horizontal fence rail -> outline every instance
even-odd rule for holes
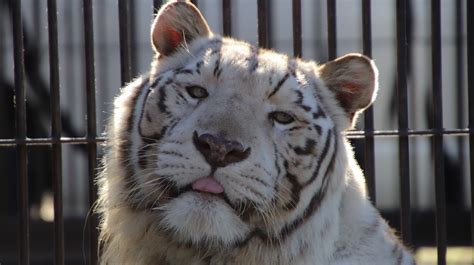
[[[397,139],[399,199],[396,215],[402,240],[409,245],[414,244],[416,217],[422,215],[412,208],[413,201],[411,197],[415,176],[410,174],[415,164],[411,159],[417,148],[410,143],[412,139],[430,139],[433,165],[433,185],[435,204],[433,232],[436,236],[437,264],[445,265],[447,249],[450,245],[448,229],[449,217],[447,203],[444,150],[446,137],[457,137],[460,150],[465,142],[469,140],[469,158],[464,159],[469,164],[470,202],[474,206],[474,19],[467,19],[465,34],[462,16],[474,17],[474,0],[456,0],[457,19],[455,24],[458,80],[457,86],[459,90],[457,98],[459,102],[457,128],[451,125],[445,128],[443,121],[443,94],[442,13],[440,0],[430,0],[429,11],[431,29],[429,45],[431,49],[430,102],[432,113],[429,129],[410,129],[410,101],[413,71],[412,66],[410,0],[394,0],[395,33],[394,40],[396,45],[395,62],[394,107],[396,111],[396,130],[378,130],[375,121],[373,106],[365,110],[362,127],[346,132],[346,136],[352,141],[363,140],[363,167],[370,199],[376,206],[383,194],[377,194],[375,185],[382,185],[376,174],[376,139],[389,138]],[[65,11],[58,8],[60,0],[47,0],[47,17],[49,79],[50,137],[28,137],[26,83],[28,79],[25,70],[25,55],[28,51],[24,19],[25,13],[25,0],[6,1],[11,21],[11,34],[14,69],[14,134],[0,139],[0,150],[15,150],[16,167],[17,241],[16,259],[12,264],[31,264],[33,255],[31,250],[29,189],[31,188],[28,169],[29,152],[38,147],[46,147],[51,156],[51,176],[54,212],[53,226],[54,248],[51,252],[55,264],[66,264],[68,260],[66,249],[65,233],[68,222],[65,218],[64,197],[64,150],[71,144],[84,151],[87,168],[88,209],[92,210],[97,199],[97,187],[94,182],[97,175],[100,155],[100,145],[107,141],[107,137],[98,135],[99,114],[96,62],[97,41],[94,34],[95,2],[91,0],[83,0],[81,4],[81,40],[83,59],[82,65],[83,94],[85,101],[85,135],[78,137],[63,133],[66,126],[62,112],[67,105],[61,105],[61,93],[65,89],[60,84],[60,51],[58,43],[62,33],[58,29],[60,14]],[[131,81],[135,70],[135,42],[137,1],[117,0],[116,12],[117,18],[117,32],[119,72],[115,73],[122,86]],[[325,8],[321,13],[326,20],[326,25],[321,52],[329,60],[337,58],[344,47],[338,36],[343,28],[337,26],[341,21],[339,13],[343,12],[337,0],[318,1]],[[276,2],[269,0],[254,0],[256,10],[255,27],[258,47],[268,48],[277,47],[273,34],[275,21],[282,18],[274,16]],[[290,8],[287,19],[290,24],[292,55],[296,57],[307,55],[305,48],[304,21],[305,5],[314,1],[291,0],[287,4]],[[377,22],[372,14],[374,0],[360,0],[360,7],[360,52],[369,57],[373,57],[375,46],[373,24]],[[83,252],[86,257],[81,261],[89,264],[98,264],[98,217],[91,212],[84,217],[86,223]],[[222,35],[231,36],[237,33],[236,26],[237,17],[236,1],[222,0],[220,4]],[[147,4],[150,8],[150,19],[166,1],[150,0]],[[474,212],[471,205],[470,215],[471,243],[474,248]],[[467,106],[464,102],[463,77],[467,78]],[[192,0],[195,5],[203,8],[212,2]],[[462,59],[467,55],[467,70]],[[468,121],[468,127],[463,123],[465,117]]]
[[[408,130],[404,132],[396,130],[357,131],[349,131],[344,134],[350,139],[364,138],[368,136],[380,138],[390,138],[402,136],[416,137],[420,136],[427,137],[431,137],[437,135],[466,136],[466,137],[470,135],[470,129],[447,129],[439,131],[435,130],[430,130]],[[15,139],[0,139],[0,147],[14,147],[21,142],[23,142],[29,146],[46,146],[54,144],[56,141],[65,144],[77,144],[98,143],[102,143],[106,141],[106,137],[101,137],[97,136],[93,141],[85,137],[62,137],[58,140],[54,140],[53,138],[27,138],[24,140],[19,141]]]

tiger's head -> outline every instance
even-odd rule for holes
[[[121,183],[122,191],[118,193],[129,208],[155,216],[155,224],[173,240],[183,244],[221,248],[242,244],[255,235],[270,242],[279,242],[309,219],[342,184],[346,161],[341,132],[352,127],[358,113],[369,106],[374,99],[377,86],[377,71],[371,59],[358,54],[351,54],[321,65],[256,47],[247,43],[214,35],[198,10],[189,2],[172,2],[162,8],[154,21],[151,32],[152,45],[156,53],[150,77],[139,85],[130,85],[118,99],[110,131],[119,139],[109,147],[117,150],[116,158],[123,169],[118,175],[123,175],[116,182]]]

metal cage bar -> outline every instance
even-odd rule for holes
[[[229,0],[222,0],[222,13],[223,31],[223,35],[226,36],[231,36],[232,32],[232,26],[231,28],[232,22],[232,10],[231,1]]]
[[[97,197],[97,189],[94,180],[97,173],[97,134],[95,86],[95,66],[94,51],[93,18],[93,4],[92,0],[83,0],[84,24],[85,63],[86,92],[87,106],[87,133],[86,137],[87,141],[88,177],[89,183],[89,206],[92,210]],[[89,225],[89,264],[93,265],[97,263],[98,250],[97,233],[97,220],[95,216],[91,214],[88,221]]]
[[[163,3],[163,1],[161,0],[153,0],[153,6],[154,10],[153,13],[156,14]]]
[[[469,131],[469,149],[470,171],[470,188],[471,210],[471,244],[474,248],[474,211],[471,209],[474,208],[474,140],[474,20],[472,19],[474,16],[474,1],[466,0],[466,18],[472,18],[467,20],[467,70],[468,92],[468,121]]]
[[[301,12],[301,0],[292,0],[292,9],[293,31],[293,49],[294,57],[302,57],[302,30],[301,19],[302,21]]]
[[[332,60],[336,58],[337,56],[337,27],[336,6],[336,0],[327,0],[327,23],[328,45],[328,60]]]
[[[16,142],[16,166],[19,186],[18,195],[18,208],[19,228],[18,233],[19,237],[18,244],[19,242],[18,264],[29,264],[30,260],[30,233],[29,224],[30,218],[28,198],[28,163],[26,139],[27,138],[26,123],[26,96],[24,83],[25,79],[24,48],[22,14],[22,0],[10,1],[11,7],[11,11],[13,38],[14,62],[15,103],[15,118],[16,126],[15,130]]]
[[[61,136],[61,120],[60,97],[59,65],[58,46],[57,4],[55,0],[48,0],[47,5],[49,44],[50,83],[51,105],[52,161],[52,173],[54,200],[54,240],[55,264],[64,264],[64,231],[62,182],[62,147],[60,142]]]
[[[372,132],[360,131],[349,131],[344,134],[350,139],[365,138],[368,134],[368,136],[380,138],[383,137],[397,137],[401,136],[416,137],[432,137],[436,132],[433,130],[427,129],[429,130],[409,130],[404,132],[396,130],[376,130]],[[31,146],[45,146],[50,145],[54,142],[52,138],[29,138],[25,140],[26,145]],[[58,141],[63,144],[86,144],[90,141],[85,137],[60,137],[62,138]],[[443,135],[458,136],[469,136],[469,129],[465,128],[466,129],[445,129],[441,132]],[[19,142],[15,139],[0,139],[0,147],[15,147]],[[97,143],[101,143],[105,141],[105,137],[96,137],[95,140]]]
[[[131,49],[130,34],[130,8],[129,3],[131,1],[125,0],[118,0],[119,22],[119,28],[120,50],[121,74],[121,85],[123,86],[131,80],[131,54],[130,47]]]
[[[438,257],[438,265],[446,265],[446,214],[445,183],[444,168],[443,145],[443,136],[441,133],[443,126],[442,84],[441,33],[441,9],[439,0],[431,0],[431,19],[432,71],[432,83],[433,125],[435,133],[433,137],[434,167],[435,178],[436,210],[436,237]]]
[[[466,92],[465,79],[466,69],[464,62],[466,55],[464,49],[464,25],[463,0],[456,0],[455,7],[453,29],[455,33],[455,45],[456,53],[455,57],[456,63],[455,73],[456,99],[457,103],[456,114],[456,124],[458,128],[464,127],[467,116],[465,112],[466,106],[464,99],[466,98]],[[460,167],[459,168],[460,173],[459,175],[460,179],[468,173],[464,168],[467,162],[465,149],[466,139],[462,138],[457,138],[457,156],[459,160]]]
[[[368,193],[372,203],[376,204],[375,177],[375,165],[374,142],[374,138],[370,133],[374,131],[374,127],[373,106],[371,106],[364,111],[364,132],[366,133],[365,137],[364,154],[365,159],[364,170],[368,188]],[[362,23],[363,33],[362,31],[363,39],[363,54],[369,57],[372,57],[372,37],[371,4],[371,0],[362,0]]]
[[[403,133],[399,137],[399,159],[400,181],[400,207],[401,229],[401,233],[403,240],[407,243],[411,243],[411,220],[410,197],[410,170],[409,157],[409,143],[407,134],[408,130],[408,110],[407,79],[407,66],[408,62],[407,47],[407,0],[397,0],[396,10],[397,20],[397,87],[398,109],[398,123],[399,131]]]
[[[269,48],[270,46],[269,42],[268,25],[268,4],[267,0],[257,0],[257,10],[258,16],[257,20],[258,28],[258,45],[263,48]]]

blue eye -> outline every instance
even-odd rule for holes
[[[276,122],[280,123],[281,124],[288,124],[294,122],[295,120],[290,114],[283,112],[279,111],[275,111],[275,112],[270,113],[270,118]]]
[[[188,93],[192,98],[199,99],[205,98],[209,96],[207,90],[202,87],[194,85],[192,86],[185,87]]]

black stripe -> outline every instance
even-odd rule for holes
[[[315,194],[311,200],[309,204],[303,212],[302,216],[298,218],[291,223],[284,226],[280,232],[279,237],[280,240],[284,240],[293,232],[307,221],[319,208],[323,200],[324,200],[328,185],[329,175],[334,171],[334,167],[337,150],[337,141],[335,141],[334,146],[335,151],[334,152],[323,179],[321,188]]]
[[[200,69],[202,66],[204,62],[205,61],[200,61],[196,63],[196,72],[199,74],[201,74]]]
[[[142,121],[145,115],[146,117],[146,119],[150,121],[152,121],[152,117],[150,115],[145,109],[147,100],[149,95],[153,90],[149,89],[144,97],[143,106],[142,111],[141,111],[137,128],[140,135],[142,135],[140,123],[141,119]],[[135,99],[134,106],[135,108],[136,101],[138,98],[138,97]],[[129,120],[129,126],[131,125],[130,122],[133,122],[133,120]],[[131,129],[132,129],[131,127],[129,133],[131,133]],[[132,115],[133,117],[133,113],[132,111]]]
[[[258,58],[259,52],[260,54],[260,49],[258,49],[254,46],[250,46],[250,50],[251,54],[249,58],[247,58],[248,63],[249,67],[249,73],[253,73],[258,67],[259,63]]]
[[[181,119],[171,119],[173,120],[169,121],[169,126],[168,131],[171,132],[177,125]]]
[[[163,136],[164,136],[167,131],[169,127],[167,126],[163,126],[160,131],[159,133],[156,133],[150,136],[142,135],[140,126],[138,126],[139,132],[142,137],[141,139],[144,144],[143,144],[141,148],[139,148],[137,152],[138,162],[139,165],[142,169],[146,167],[148,159],[147,160],[146,153],[153,147],[151,144],[159,142]]]
[[[217,79],[219,79],[223,70],[223,68],[222,68],[218,70],[216,76]]]
[[[166,85],[165,85],[158,88],[159,97],[158,106],[159,110],[164,113],[169,114],[169,112],[165,103],[166,99],[166,93],[165,91]]]
[[[143,169],[147,166],[148,162],[146,155],[152,148],[154,146],[150,145],[156,142],[145,138],[142,138],[142,141],[145,143],[138,149],[137,154],[138,160],[138,164],[141,169]]]
[[[322,130],[321,126],[317,124],[313,124],[314,129],[317,131],[318,135],[321,135],[322,134]]]
[[[152,121],[152,118],[149,112],[147,110],[145,117],[146,117],[146,121],[149,123],[153,122]]]
[[[169,84],[173,83],[174,78],[173,80],[173,78],[168,78],[165,83],[164,85],[171,85]]]
[[[327,117],[325,113],[321,107],[318,107],[318,111],[313,113],[313,119],[325,118]]]
[[[299,105],[303,103],[303,101],[304,97],[302,92],[298,90],[294,90],[297,95],[297,100],[293,103],[295,103]]]
[[[404,254],[403,249],[401,246],[399,250],[399,255],[397,259],[398,264],[401,265],[402,263]]]
[[[312,176],[308,181],[308,182],[303,185],[305,186],[311,184],[317,177],[319,174],[319,173],[322,163],[327,155],[330,145],[331,139],[333,135],[333,133],[332,129],[329,129],[327,133],[327,137],[325,143],[322,154],[320,155],[318,159],[318,163],[314,172]],[[334,150],[334,154],[336,151],[337,150]]]
[[[261,184],[266,187],[272,187],[269,184],[260,179],[256,176],[246,175],[241,175],[241,177],[245,178],[250,179]]]
[[[295,126],[293,127],[288,129],[288,131],[294,131],[299,129],[303,129],[302,128],[301,126]]]
[[[336,157],[337,152],[338,144],[337,138],[334,132],[335,131],[332,131],[334,139],[334,150],[331,157],[330,161],[327,168],[326,169],[326,173],[325,171],[323,182],[327,181],[327,177],[329,174],[331,170],[333,170],[334,165]]]
[[[175,75],[184,74],[193,74],[193,71],[190,69],[185,69],[179,68],[175,70]]]
[[[183,159],[189,160],[190,158],[182,154],[175,151],[160,151],[160,154],[163,154],[171,156],[175,156],[181,158],[185,158]]]
[[[279,234],[274,236],[270,236],[265,232],[258,228],[254,229],[243,241],[237,243],[236,247],[240,248],[246,245],[252,238],[257,237],[261,239],[266,243],[270,245],[281,243],[287,239],[289,235],[295,231],[309,219],[319,208],[325,196],[327,190],[328,184],[329,175],[333,172],[337,148],[337,141],[335,141],[334,145],[335,152],[334,152],[330,162],[328,165],[326,173],[323,179],[321,188],[319,189],[311,199],[308,205],[301,216],[297,218],[292,222],[286,225],[280,230]]]
[[[162,78],[162,76],[160,76],[157,78],[150,84],[150,88],[152,88],[156,87],[161,80]]]
[[[290,74],[296,78],[296,74],[297,62],[296,60],[290,57],[288,57],[287,66],[287,70]]]
[[[118,159],[121,163],[125,172],[125,176],[127,184],[127,188],[130,190],[135,184],[135,180],[131,179],[131,177],[134,174],[133,167],[129,166],[129,162],[128,161],[131,156],[130,152],[131,152],[132,141],[129,138],[132,131],[134,127],[134,114],[137,102],[145,85],[149,81],[148,77],[145,77],[141,84],[136,87],[134,92],[135,94],[131,97],[130,102],[131,107],[129,112],[124,119],[127,121],[127,126],[125,132],[120,133],[120,140],[117,147],[118,151]],[[147,93],[151,92],[149,89]]]
[[[188,99],[184,96],[182,92],[178,90],[177,93],[178,97],[182,100],[185,102],[183,103],[188,103]],[[179,104],[177,100],[176,102],[178,104]]]
[[[295,153],[298,155],[308,155],[313,154],[315,146],[316,146],[316,142],[312,139],[306,139],[306,142],[304,148],[298,147],[294,148]]]
[[[300,195],[302,188],[301,184],[297,181],[297,177],[291,173],[287,172],[286,177],[292,185],[291,190],[291,198],[290,200],[284,207],[285,210],[292,210],[296,208],[300,200]]]
[[[397,242],[396,241],[393,247],[391,252],[393,257],[396,258],[396,265],[400,265],[401,264],[402,254],[401,249]]]
[[[289,77],[289,73],[286,73],[284,77],[280,80],[272,91],[267,98],[269,99],[270,98],[275,94],[276,94],[283,84],[288,78]]]
[[[306,105],[297,105],[300,107],[305,111],[307,112],[311,111],[311,107],[310,107]]]
[[[220,75],[220,67],[221,53],[220,49],[217,49],[217,58],[215,62],[215,66],[213,72],[214,76],[218,78]]]
[[[281,168],[279,164],[279,153],[277,149],[276,143],[273,140],[272,142],[275,156],[274,157],[274,164],[277,171],[275,182],[274,190],[276,195],[279,191],[279,185],[278,185],[280,177],[281,172]]]

